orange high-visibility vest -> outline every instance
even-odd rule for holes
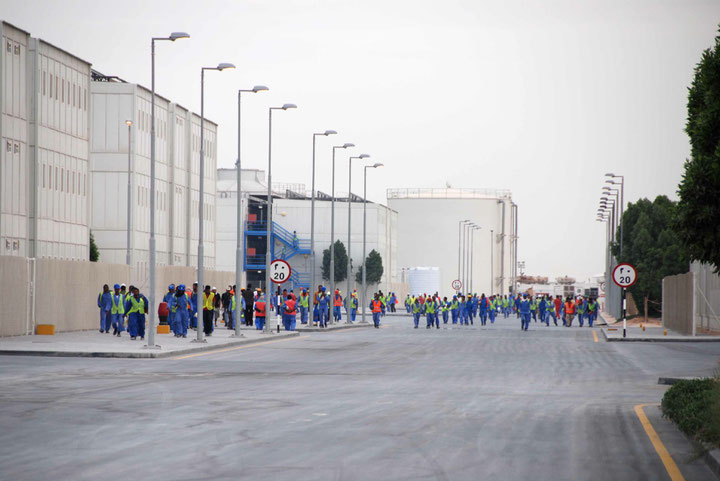
[[[340,295],[336,295],[335,297],[334,306],[337,307],[341,307],[342,305],[342,298]]]
[[[375,313],[380,313],[382,312],[381,303],[380,301],[374,300],[372,302],[372,312]]]
[[[294,300],[290,299],[289,299],[285,301],[286,312],[287,315],[296,315],[296,304]]]

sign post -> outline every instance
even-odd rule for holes
[[[278,285],[290,280],[291,274],[291,267],[284,259],[276,259],[271,261],[270,266],[270,279],[274,284]],[[274,304],[276,315],[276,325],[279,333],[279,322],[280,310],[284,302],[279,296],[273,295],[271,288],[267,299]],[[266,322],[266,332],[272,332],[273,328],[268,326]]]
[[[452,287],[456,292],[456,295],[462,288],[462,283],[461,281],[456,279],[456,280],[453,281],[451,285]]]
[[[626,338],[626,289],[632,286],[637,281],[637,272],[634,266],[627,263],[622,263],[617,265],[613,271],[612,277],[615,284],[622,288],[622,305],[623,327],[623,338]]]

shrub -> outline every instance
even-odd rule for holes
[[[720,379],[707,379],[683,380],[676,383],[666,392],[662,400],[662,408],[664,415],[674,422],[680,430],[700,441],[710,443],[716,446],[720,446]]]

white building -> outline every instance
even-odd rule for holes
[[[131,259],[135,278],[142,282],[148,274],[149,243],[151,92],[145,87],[95,73],[91,86],[92,100],[92,143],[90,156],[92,164],[93,206],[91,228],[100,251],[100,261],[126,263],[127,229],[128,155],[130,159],[131,207]],[[184,108],[156,94],[155,101],[156,126],[155,165],[156,182],[155,225],[157,265],[197,266],[199,178],[200,117]],[[205,156],[204,227],[205,268],[215,269],[215,200],[217,145],[217,125],[205,118],[204,125]],[[129,128],[126,120],[133,121]]]
[[[300,285],[308,285],[313,263],[309,250],[311,215],[311,200],[303,185],[273,184],[273,220],[289,233],[296,232],[300,241],[301,253],[293,256],[288,260],[294,270],[303,276]],[[398,213],[389,208],[375,203],[367,202],[367,237],[366,254],[375,249],[381,255],[384,273],[379,286],[385,291],[391,291],[390,285],[399,281],[397,274],[397,233]],[[218,169],[217,182],[217,217],[223,221],[217,224],[217,269],[235,271],[237,228],[236,218],[237,194],[236,169]],[[242,185],[244,218],[263,226],[264,215],[262,211],[267,195],[267,185],[264,170],[242,169]],[[326,283],[321,276],[323,250],[329,248],[331,233],[331,201],[320,192],[315,204],[315,231],[316,283]],[[245,242],[247,279],[256,286],[261,285],[264,279],[265,247],[266,239],[265,235],[248,235]],[[353,196],[351,216],[352,221],[350,251],[353,268],[353,287],[355,273],[362,262],[363,222],[363,200]],[[335,200],[335,238],[348,247],[348,203],[347,196]],[[282,256],[282,242],[276,242],[276,256]],[[344,293],[347,288],[346,280],[339,286]],[[288,254],[293,249],[288,247]]]
[[[511,192],[504,190],[459,189],[429,189],[387,189],[388,207],[397,213],[398,219],[397,236],[398,250],[397,263],[401,270],[419,267],[438,267],[440,272],[440,294],[453,293],[452,284],[458,278],[463,284],[461,291],[491,294],[507,294],[514,285],[517,243],[517,207],[512,201]],[[469,234],[470,229],[460,226],[465,219],[481,228]],[[463,241],[467,248],[462,249]]]
[[[2,38],[2,58],[0,62],[2,93],[0,97],[0,137],[2,141],[0,164],[0,255],[87,260],[89,240],[89,117],[91,109],[89,99],[91,64],[73,55],[5,22],[0,22]]]

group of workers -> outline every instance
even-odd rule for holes
[[[129,290],[125,284],[114,284],[112,292],[106,283],[102,292],[98,294],[97,304],[100,310],[100,333],[109,333],[112,327],[114,336],[121,337],[121,333],[125,331],[125,324],[127,320],[127,327],[131,340],[143,339],[145,335],[145,316],[148,312],[149,304],[147,298],[141,293],[137,287],[130,285]]]
[[[564,302],[560,296],[543,295],[535,296],[529,294],[507,295],[492,295],[488,297],[484,294],[469,294],[465,296],[461,293],[454,294],[451,300],[436,293],[432,295],[423,294],[415,296],[407,295],[405,302],[406,311],[413,316],[414,328],[419,328],[421,315],[425,315],[427,330],[433,327],[440,328],[440,316],[444,324],[474,325],[474,318],[479,318],[480,326],[486,326],[488,319],[492,325],[499,314],[507,319],[513,312],[521,321],[521,330],[528,330],[531,317],[536,323],[538,319],[548,327],[552,317],[556,327],[560,318],[564,326],[571,327],[576,314],[581,328],[586,320],[591,328],[598,315],[598,301],[593,297],[585,298],[581,296],[574,298],[570,295]]]

